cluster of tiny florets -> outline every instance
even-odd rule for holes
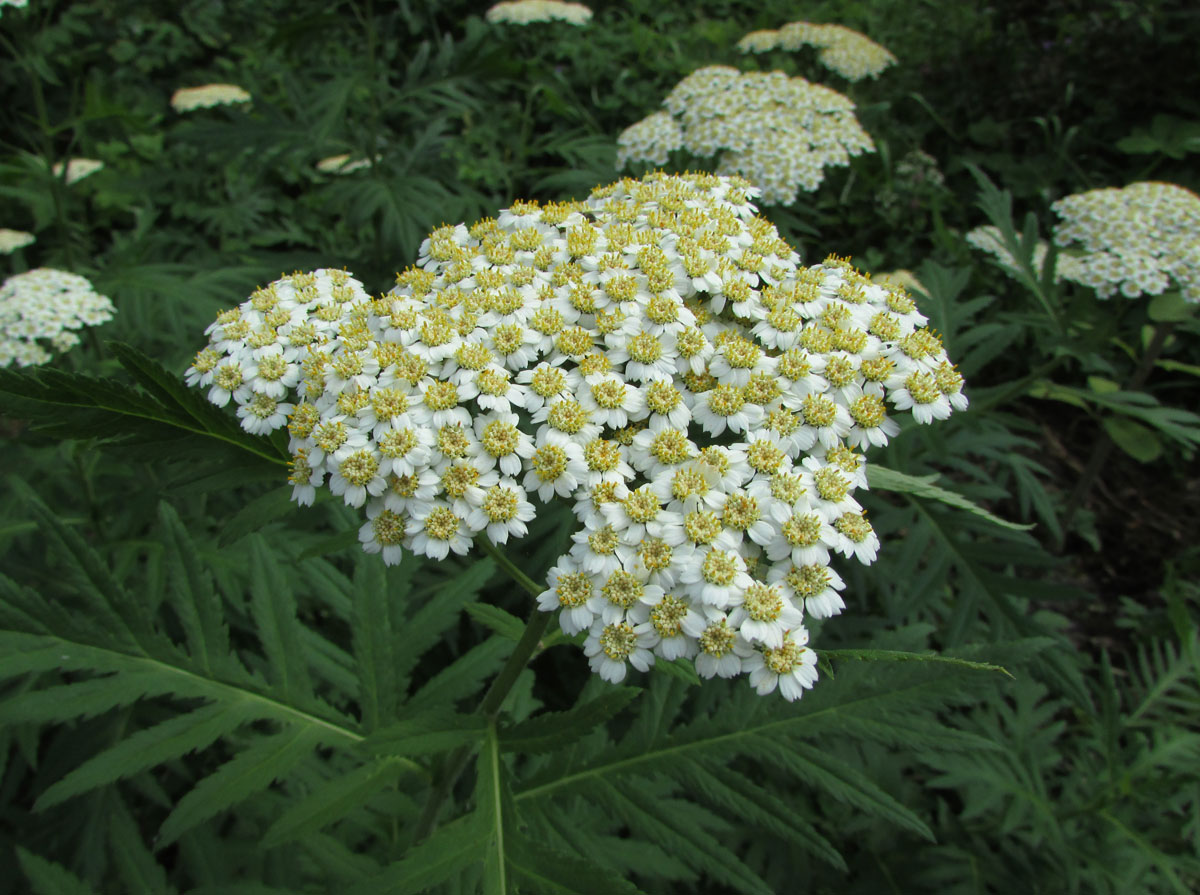
[[[1068,269],[1059,268],[1062,276],[1093,288],[1102,299],[1119,292],[1128,298],[1158,294],[1177,287],[1189,301],[1200,301],[1200,196],[1176,184],[1140,181],[1123,188],[1097,189],[1060,199],[1051,206],[1062,220],[1053,233],[1055,242],[1063,251],[1060,259],[1071,257],[1075,263]]]
[[[711,66],[695,71],[676,86],[664,101],[666,112],[658,112],[626,129],[618,139],[618,167],[641,161],[662,164],[670,152],[680,147],[699,157],[718,156],[718,172],[743,176],[761,189],[762,201],[772,204],[794,202],[799,191],[814,191],[824,179],[824,168],[848,165],[850,157],[874,150],[873,142],[854,116],[854,103],[835,90],[781,73],[741,72],[728,66]]]
[[[171,99],[171,105],[177,112],[184,112],[223,105],[231,105],[250,102],[252,98],[248,92],[239,86],[231,84],[218,83],[189,88],[181,88],[175,91]]]
[[[110,319],[116,310],[108,298],[97,293],[86,278],[72,273],[46,268],[39,268],[8,278],[0,289],[0,369],[15,364],[21,367],[46,364],[56,352],[65,352],[80,342],[76,331],[83,327],[97,325]]]
[[[367,515],[359,535],[365,549],[395,564],[406,550],[436,558],[467,552],[478,535],[499,544],[524,535],[540,504],[567,499],[578,521],[572,548],[557,561],[537,602],[571,635],[584,631],[592,669],[612,682],[660,657],[691,657],[702,677],[748,675],[755,688],[794,699],[815,680],[815,654],[806,646],[805,613],[822,618],[841,612],[843,580],[831,563],[834,553],[869,564],[880,544],[854,493],[867,485],[863,448],[884,444],[899,430],[890,412],[907,410],[924,423],[966,406],[962,379],[905,290],[879,286],[836,257],[807,268],[770,223],[754,214],[754,189],[737,177],[656,174],[596,189],[585,202],[516,204],[493,219],[435,229],[390,293],[373,299],[344,271],[287,276],[218,318],[187,376],[219,405],[233,400],[248,431],[290,430],[294,498],[307,504],[322,485]]]
[[[32,233],[0,227],[0,254],[10,254],[18,249],[25,247],[35,242],[36,238]]]
[[[807,45],[820,49],[818,61],[827,68],[851,81],[858,81],[868,77],[874,78],[897,61],[895,56],[887,49],[858,32],[840,25],[794,22],[775,30],[762,30],[749,33],[736,46],[743,52],[765,53],[777,48],[794,52]]]
[[[561,21],[578,26],[587,24],[592,19],[592,12],[590,8],[580,3],[557,0],[505,0],[492,6],[486,13],[487,22],[523,25],[538,22]]]

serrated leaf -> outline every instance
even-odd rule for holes
[[[392,625],[386,574],[380,563],[364,562],[357,565],[354,580],[354,606],[351,628],[353,649],[358,680],[363,728],[368,734],[394,718],[399,695],[394,648],[395,636]]]
[[[32,892],[36,895],[96,895],[95,891],[69,871],[57,864],[35,855],[18,845],[16,851],[19,862],[32,887]]]
[[[519,641],[523,633],[525,625],[519,618],[498,607],[482,603],[469,603],[464,608],[471,617],[501,636],[514,641]]]
[[[281,482],[279,487],[275,487],[249,501],[221,526],[218,540],[219,546],[228,546],[246,536],[260,531],[271,523],[284,519],[297,511],[300,507],[291,498],[290,492]]]
[[[298,837],[307,835],[341,819],[347,814],[363,807],[367,800],[394,777],[408,769],[387,757],[360,766],[348,773],[336,776],[326,781],[307,796],[296,803],[274,822],[264,835],[261,844],[262,848],[273,848]]]
[[[172,895],[176,891],[169,883],[165,869],[157,862],[144,843],[142,835],[129,812],[122,803],[118,803],[109,818],[109,840],[115,864],[124,884],[125,891],[150,895]]]
[[[643,895],[642,891],[628,881],[576,855],[570,855],[524,836],[515,836],[508,850],[507,859],[514,882],[523,884],[531,892],[540,895]]]
[[[936,500],[953,507],[964,510],[1006,529],[1022,531],[1032,529],[1035,525],[1015,523],[1001,518],[984,509],[958,493],[936,486],[929,477],[921,478],[884,467],[870,462],[867,466],[868,483],[872,489],[910,494],[920,498]]]
[[[936,841],[933,832],[916,814],[889,795],[868,778],[847,763],[836,758],[827,751],[802,743],[793,743],[785,746],[775,741],[765,741],[762,745],[767,759],[794,777],[807,781],[809,785],[818,786],[836,798],[864,811],[880,816],[931,841]]]
[[[401,859],[393,863],[382,873],[350,889],[344,895],[421,895],[466,868],[479,862],[481,850],[486,840],[486,834],[474,815],[468,815],[437,830],[427,839],[407,852]]]
[[[190,655],[203,670],[210,673],[233,660],[230,652],[229,635],[220,598],[214,589],[210,573],[200,562],[194,542],[174,509],[165,502],[160,502],[158,515],[165,548],[164,552],[169,583],[167,597],[183,627]]]
[[[155,843],[158,850],[174,842],[184,833],[221,812],[265,789],[311,755],[322,740],[322,732],[310,728],[298,727],[259,740],[203,779],[181,798],[162,825]]]
[[[440,587],[430,600],[408,620],[400,633],[401,639],[397,646],[398,670],[403,687],[407,685],[407,676],[419,660],[421,655],[431,647],[446,629],[457,623],[457,614],[464,604],[473,600],[494,573],[496,567],[490,558],[485,557],[477,560]]]
[[[300,645],[302,637],[294,595],[280,568],[274,552],[263,538],[256,536],[251,541],[250,563],[251,612],[272,673],[272,681],[287,701],[305,702],[311,699],[313,692],[305,658]]]
[[[377,731],[362,741],[360,748],[367,753],[378,756],[406,756],[436,753],[479,743],[487,729],[487,721],[483,716],[454,714],[444,709],[437,709],[418,714]]]
[[[820,655],[827,659],[863,661],[908,662],[923,662],[944,663],[972,670],[998,672],[1010,678],[1014,677],[1008,670],[1001,666],[931,653],[918,653],[892,650],[872,649],[836,649],[832,650],[821,650]]]
[[[534,753],[554,750],[567,745],[584,736],[617,714],[642,693],[642,689],[634,687],[615,687],[604,692],[600,696],[580,704],[565,712],[549,712],[523,722],[500,732],[500,747],[505,751],[520,751],[526,753]]]
[[[179,715],[152,727],[136,731],[109,748],[96,754],[48,788],[35,802],[35,810],[43,810],[81,793],[131,776],[158,765],[206,747],[220,737],[233,731],[254,717],[249,705],[236,708],[218,705],[209,705],[186,714]]]

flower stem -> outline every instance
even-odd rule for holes
[[[505,664],[492,682],[475,712],[493,724],[498,716],[505,699],[532,656],[536,652],[552,615],[534,606],[521,637]],[[437,778],[438,782],[430,793],[416,827],[412,844],[417,844],[428,836],[436,826],[440,812],[470,760],[474,748],[465,746],[457,749],[447,757]],[[535,597],[543,590],[482,534],[475,541],[514,581]]]

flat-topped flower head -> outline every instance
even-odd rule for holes
[[[720,172],[741,175],[760,187],[763,202],[790,205],[799,193],[818,189],[827,167],[848,165],[851,157],[874,150],[874,143],[855,118],[853,101],[831,89],[781,72],[742,72],[727,66],[710,66],[696,70],[676,86],[663,102],[666,108],[627,128],[618,138],[618,167],[640,162],[663,164],[672,150],[680,147],[697,156],[718,156],[716,167]],[[686,272],[697,289],[727,291],[736,300],[743,286],[752,286],[740,272],[768,273],[779,250],[788,256],[792,250],[772,237],[758,240],[751,234],[747,248],[728,257],[730,278],[721,277],[713,248],[720,245],[710,237],[711,248],[690,240],[676,247]],[[718,312],[724,300],[723,293],[716,303]]]
[[[584,4],[559,0],[505,0],[491,7],[486,14],[487,21],[494,24],[502,23],[507,24],[524,25],[540,22],[560,21],[577,26],[585,25],[592,19],[592,10]]]
[[[762,53],[777,48],[793,52],[808,45],[819,49],[818,61],[825,67],[850,81],[858,81],[868,77],[875,78],[888,67],[896,63],[896,57],[888,50],[859,32],[838,24],[817,24],[805,22],[791,22],[774,31],[751,32],[739,42],[738,49],[744,52]]]
[[[53,165],[51,170],[54,177],[64,177],[66,184],[71,185],[99,171],[104,168],[104,163],[99,160],[88,158],[71,158],[66,163],[60,162]]]
[[[252,97],[246,90],[236,85],[224,83],[215,83],[196,87],[178,89],[171,97],[171,106],[178,112],[184,112],[224,105],[233,105],[251,102]]]
[[[737,176],[652,174],[598,188],[583,202],[543,205],[526,201],[474,225],[444,225],[424,240],[418,260],[385,295],[372,296],[346,271],[320,270],[283,277],[218,316],[186,376],[216,404],[232,404],[249,432],[288,430],[294,500],[311,504],[321,486],[365,514],[360,542],[392,565],[408,551],[440,559],[469,551],[475,537],[503,543],[526,536],[544,505],[563,500],[578,524],[537,601],[571,636],[587,631],[585,649],[593,670],[612,681],[659,658],[694,658],[701,676],[751,675],[759,691],[773,685],[791,699],[812,682],[814,654],[804,643],[802,618],[841,612],[845,584],[832,563],[872,561],[881,545],[853,494],[868,483],[861,448],[885,444],[896,432],[895,411],[908,406],[919,422],[932,422],[966,406],[962,378],[902,287],[879,285],[838,257],[805,267],[770,223],[754,214],[755,189]]]
[[[1123,188],[1098,189],[1060,199],[1051,207],[1062,220],[1053,233],[1055,242],[1073,263],[1061,271],[1062,276],[1095,289],[1102,299],[1119,292],[1128,298],[1160,294],[1174,287],[1189,301],[1200,301],[1200,196],[1174,183],[1138,182]]]
[[[24,367],[45,364],[57,353],[65,352],[79,343],[78,331],[84,327],[97,325],[110,320],[115,312],[112,302],[106,297],[97,293],[88,280],[76,274],[48,268],[39,268],[8,278],[0,288],[0,368],[15,365]]]

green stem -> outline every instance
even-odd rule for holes
[[[482,715],[493,725],[506,698],[532,656],[536,652],[552,615],[534,606],[521,637],[505,664],[492,682],[476,710],[476,714]],[[464,746],[451,753],[444,763],[436,785],[429,795],[416,827],[412,844],[419,843],[433,831],[443,807],[469,762],[473,751],[472,747]],[[532,595],[537,596],[544,590],[516,566],[482,534],[475,541],[512,579]]]
[[[1080,478],[1068,499],[1063,515],[1061,540],[1058,546],[1060,553],[1063,548],[1073,520],[1103,468],[1114,447],[1113,440],[1104,433],[1096,443]],[[1161,322],[1156,325],[1152,338],[1145,351],[1138,367],[1123,388],[1124,391],[1134,391],[1140,388],[1148,378],[1161,351],[1175,326],[1175,322]]]

